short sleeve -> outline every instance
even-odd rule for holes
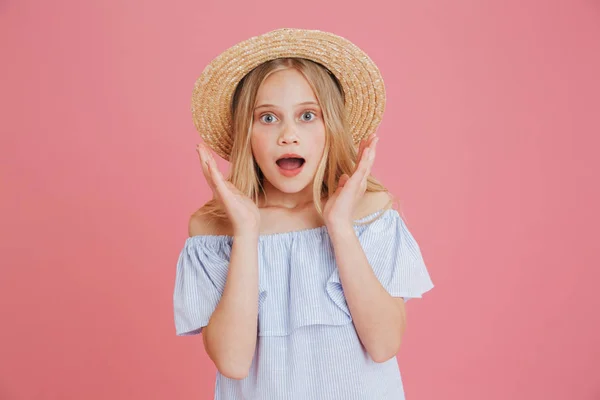
[[[359,234],[359,238],[369,262],[382,286],[394,297],[403,297],[406,302],[411,298],[421,298],[424,293],[432,289],[434,285],[430,277],[418,244],[401,217],[396,210],[388,210],[376,220],[366,225]]]
[[[199,334],[208,323],[211,316],[219,302],[226,282],[229,260],[228,248],[227,243],[205,243],[202,236],[188,238],[179,255],[176,267],[175,285],[173,294],[174,316],[176,335],[182,336]],[[206,237],[214,242],[218,237]]]

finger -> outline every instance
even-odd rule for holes
[[[367,146],[372,149],[374,148],[375,144],[379,139],[376,135],[375,132],[370,138],[370,139]]]
[[[338,185],[334,193],[337,194],[338,194],[347,183],[349,179],[349,176],[346,174],[342,174],[344,175],[341,175],[338,181]]]
[[[370,157],[371,165],[372,165],[375,158],[376,152],[377,142],[378,144],[379,138],[377,137],[376,136],[373,140],[373,141],[370,146]]]
[[[363,152],[363,156],[360,161],[358,168],[359,171],[363,171],[367,167],[371,157],[372,149],[371,147],[366,147]]]
[[[357,156],[357,166],[363,155],[364,150],[370,143],[371,140],[373,135],[370,135],[369,137],[362,139],[359,146],[359,150]]]
[[[359,161],[354,172],[350,178],[345,182],[345,186],[351,185],[355,190],[359,190],[362,185],[363,187],[370,173],[371,167],[374,161],[374,152],[375,146],[378,140],[379,140],[375,133],[368,138],[367,144],[363,146],[362,152],[362,156]]]
[[[338,187],[340,188],[344,186],[347,182],[349,180],[349,176],[347,174],[343,174],[340,178],[338,183]]]
[[[367,139],[366,140],[366,146],[364,147],[370,147],[376,137],[376,133],[372,133],[374,134],[369,135]]]
[[[225,185],[225,180],[216,163],[213,157],[209,155],[208,164],[211,178],[214,185],[217,190],[221,193],[228,190],[226,183]]]
[[[372,148],[372,145],[374,141],[377,137],[376,138],[376,134],[371,134],[365,141],[365,142],[363,146],[363,157],[364,155],[364,150],[367,148]],[[362,155],[360,159],[364,158],[362,157]]]
[[[370,169],[374,161],[375,152],[375,148],[374,144],[377,143],[378,138],[375,138],[364,150],[363,156],[357,168],[356,175],[359,175],[358,180],[362,179],[366,175],[370,174]]]
[[[363,156],[360,161],[355,171],[349,179],[346,185],[355,185],[359,184],[364,175],[366,166],[368,166],[369,154],[371,150],[368,146],[363,151]]]
[[[203,149],[201,144],[197,144],[196,149],[202,169],[205,171],[207,166],[205,156],[203,152]]]
[[[226,180],[221,172],[218,167],[215,160],[211,157],[208,163],[213,174],[213,181],[215,182],[216,192],[226,208],[234,207],[238,206],[237,205],[238,196],[242,194],[232,183]]]
[[[197,144],[197,150],[199,157],[202,169],[203,174],[209,186],[214,190],[214,183],[212,179],[210,169],[208,163],[208,156],[205,147],[201,144]]]
[[[358,165],[358,161],[361,159],[362,155],[364,149],[365,139],[362,139],[360,142],[357,157],[357,161],[356,165]]]
[[[366,181],[371,172],[372,167],[374,163],[376,152],[376,146],[379,139],[378,137],[375,137],[371,144],[369,148],[369,154],[366,169],[365,167],[363,178]]]

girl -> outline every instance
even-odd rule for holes
[[[290,29],[281,29],[241,42],[212,61],[197,81],[192,102],[193,119],[205,142],[197,148],[204,176],[214,196],[189,219],[189,234],[177,264],[174,304],[176,335],[202,334],[205,350],[217,368],[215,399],[404,399],[404,391],[396,357],[406,325],[404,301],[420,296],[433,287],[418,246],[397,211],[391,208],[393,197],[370,173],[379,139],[374,133],[381,119],[385,98],[382,79],[376,66],[363,52],[347,40],[325,32]],[[210,148],[232,164],[227,179],[219,171]]]

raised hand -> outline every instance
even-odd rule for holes
[[[222,204],[229,219],[232,225],[234,236],[258,235],[260,223],[260,213],[258,208],[253,201],[242,193],[230,182],[225,180],[216,163],[209,149],[203,144],[198,144],[197,151],[199,155],[204,176],[213,193],[214,198]]]
[[[337,189],[331,197],[326,202],[323,212],[324,219],[327,226],[332,227],[341,224],[352,224],[354,209],[365,192],[367,185],[367,179],[370,174],[375,157],[375,149],[379,138],[373,133],[367,139],[363,139],[360,143],[357,157],[359,161],[351,177],[344,173],[340,178]]]

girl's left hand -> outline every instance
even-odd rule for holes
[[[329,227],[334,227],[343,224],[348,224],[352,225],[354,209],[366,191],[367,185],[367,179],[370,174],[371,168],[374,162],[376,145],[379,139],[375,134],[373,134],[366,139],[363,139],[360,144],[358,154],[358,161],[356,168],[351,177],[344,173],[340,178],[337,189],[334,193],[327,201],[324,208],[323,213],[325,224]]]

